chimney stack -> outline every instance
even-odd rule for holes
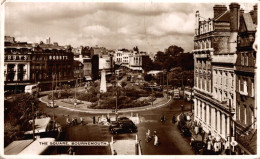
[[[230,11],[230,31],[233,32],[238,32],[239,20],[239,13],[240,5],[237,3],[232,3],[229,5]]]
[[[214,13],[214,18],[216,18],[222,14],[227,11],[227,7],[224,5],[216,5],[213,7]]]
[[[241,17],[244,13],[244,9],[241,8],[240,11],[240,15]]]
[[[257,25],[257,12],[258,6],[256,5],[258,4],[254,5],[254,18],[253,19],[255,24]]]
[[[195,18],[195,36],[199,34],[199,26],[200,16],[199,11],[196,11]]]

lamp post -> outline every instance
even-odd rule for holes
[[[33,129],[33,140],[35,140],[35,124],[34,111],[34,103],[32,101],[32,107],[33,121],[33,125],[32,123]]]
[[[118,76],[116,73],[116,106],[115,110],[116,120],[117,122],[118,116],[118,112],[117,111],[118,107],[117,109],[118,105]]]

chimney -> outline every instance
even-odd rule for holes
[[[213,7],[214,13],[214,18],[216,18],[222,14],[227,11],[227,7],[224,5],[216,5]]]
[[[195,36],[199,34],[199,26],[200,16],[199,11],[196,11],[195,18]]]
[[[254,6],[254,18],[253,19],[255,24],[257,24],[257,8],[258,8],[257,4],[255,5]]]
[[[241,17],[244,13],[244,9],[241,8],[240,11],[240,15]]]
[[[232,3],[229,5],[230,11],[230,31],[233,32],[238,32],[239,18],[239,13],[240,5],[237,3]]]

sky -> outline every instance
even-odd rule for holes
[[[5,35],[11,36],[15,37],[17,41],[30,42],[45,42],[47,37],[51,37],[51,42],[57,42],[61,45],[70,45],[74,47],[83,46],[102,46],[113,50],[124,48],[131,49],[136,46],[143,51],[152,52],[163,51],[171,45],[176,45],[182,47],[186,52],[190,52],[193,47],[193,41],[195,21],[195,13],[198,9],[201,16],[207,18],[213,18],[213,6],[217,3],[170,3],[154,2],[124,3],[108,2],[110,3],[98,2],[93,3],[87,2],[7,2],[5,4]],[[240,3],[240,6],[247,12],[253,9],[254,3]],[[228,8],[229,3],[225,4]]]

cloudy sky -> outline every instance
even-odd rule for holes
[[[124,48],[131,49],[135,46],[138,46],[140,50],[152,52],[162,51],[170,45],[177,45],[183,47],[186,52],[191,51],[193,46],[194,22],[196,10],[199,10],[202,17],[209,18],[213,17],[213,7],[216,3],[153,3],[149,2],[131,3],[94,3],[72,2],[43,2],[39,3],[31,2],[7,2],[5,5],[5,35],[14,36],[17,41],[37,42],[44,41],[47,37],[51,37],[51,42],[57,42],[61,45],[71,44],[74,48],[81,45],[86,46],[103,46],[109,49],[117,49]],[[240,6],[249,12],[254,4],[244,4]]]

